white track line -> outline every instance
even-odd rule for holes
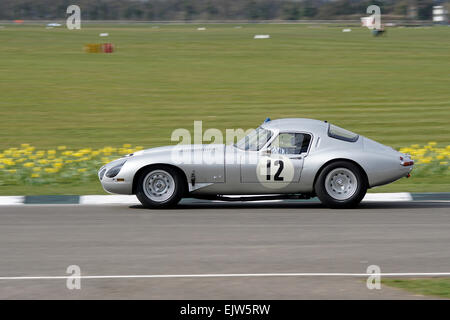
[[[0,277],[0,280],[40,280],[63,279],[122,279],[145,278],[210,278],[233,277],[367,277],[371,276],[390,277],[403,277],[407,276],[412,277],[425,277],[446,276],[450,276],[450,272],[442,272],[438,273],[270,273],[236,274],[191,274],[157,275],[104,275],[82,276],[71,275],[65,276],[20,276]]]
[[[23,196],[0,196],[0,205],[19,205],[23,204],[25,197]]]
[[[392,202],[403,201],[412,201],[413,199],[411,194],[407,192],[400,192],[398,193],[367,193],[363,199],[362,201],[364,202],[368,201],[369,202],[389,202],[394,201]]]
[[[83,196],[80,196],[80,200],[79,205],[94,205],[115,204],[130,205],[141,204],[138,200],[135,195],[87,195]]]

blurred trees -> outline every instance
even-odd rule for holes
[[[398,16],[406,16],[413,8],[417,14],[417,18],[427,20],[431,19],[433,3],[444,1],[436,0],[0,0],[0,20],[29,19],[65,19],[67,6],[75,3],[81,7],[83,19],[92,20],[219,20],[268,20],[275,19],[290,20],[313,19],[344,19],[352,17],[365,15],[366,7],[372,4],[380,5],[382,14],[392,14]]]

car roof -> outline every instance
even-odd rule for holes
[[[314,133],[321,133],[327,130],[328,126],[328,122],[313,119],[301,118],[287,118],[283,119],[270,120],[266,122],[261,125],[261,127],[268,129],[283,131],[304,131]]]

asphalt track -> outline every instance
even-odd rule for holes
[[[323,208],[319,203],[291,201],[245,203],[229,203],[198,201],[188,201],[173,210],[146,210],[139,206],[113,205],[34,205],[0,206],[0,277],[41,276],[67,276],[66,270],[69,265],[80,265],[82,275],[143,275],[295,273],[365,273],[368,265],[379,265],[382,273],[427,273],[450,272],[450,202],[387,202],[365,203],[355,210],[334,210]],[[205,299],[404,299],[423,299],[424,297],[384,286],[379,290],[367,290],[366,278],[326,276],[254,277],[82,279],[81,290],[67,290],[65,279],[0,280],[0,299]]]

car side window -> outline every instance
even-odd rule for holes
[[[309,134],[299,133],[280,133],[274,140],[269,148],[273,154],[296,154],[307,153],[311,137]]]

